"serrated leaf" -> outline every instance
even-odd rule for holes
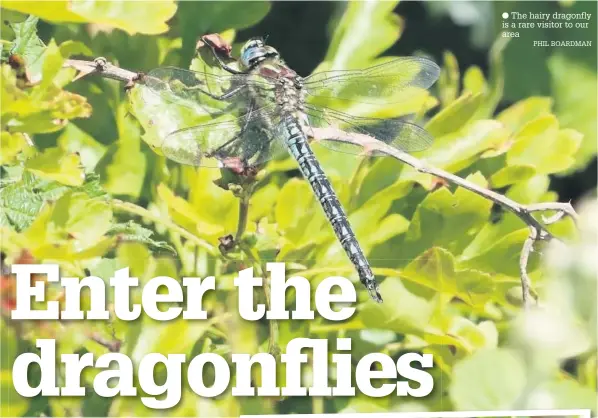
[[[152,248],[162,250],[166,250],[176,255],[176,250],[171,245],[164,241],[157,241],[152,238],[154,232],[132,221],[128,221],[127,223],[118,223],[113,225],[108,232],[109,235],[117,235],[120,240],[127,241],[133,241],[145,244]]]
[[[84,184],[78,187],[73,188],[57,182],[44,180],[25,171],[21,180],[0,187],[0,225],[10,226],[18,231],[25,229],[30,225],[38,214],[44,202],[57,200],[65,193],[71,190],[85,193],[91,198],[104,198],[106,194],[99,184],[98,176],[93,175],[89,175]]]
[[[0,225],[10,226],[19,231],[30,225],[39,211],[43,202],[42,198],[32,190],[24,187],[19,183],[14,183],[0,188]]]
[[[21,235],[22,239],[21,245],[38,260],[50,260],[70,263],[102,256],[112,248],[116,242],[116,238],[104,236],[111,224],[112,212],[109,206],[104,200],[96,198],[92,199],[85,193],[71,190],[64,194],[55,202],[46,201],[32,223]]]

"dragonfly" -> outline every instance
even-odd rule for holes
[[[214,46],[210,45],[221,71],[192,71],[174,67],[156,68],[145,75],[143,82],[149,89],[167,102],[186,106],[205,116],[197,125],[179,129],[165,136],[161,145],[162,154],[175,162],[200,167],[250,168],[263,166],[269,160],[288,153],[295,159],[304,178],[308,181],[336,236],[372,299],[377,302],[382,302],[378,284],[335,191],[310,146],[317,129],[374,139],[404,152],[422,151],[432,144],[432,137],[420,126],[406,120],[373,118],[351,115],[341,110],[354,103],[370,106],[387,105],[400,99],[403,92],[430,88],[438,78],[441,69],[432,61],[422,57],[398,57],[363,70],[336,70],[317,72],[304,78],[287,66],[276,49],[259,38],[252,38],[243,45],[235,66],[225,63]],[[352,143],[319,138],[318,143],[339,153],[361,155],[369,151]],[[377,155],[370,151],[368,155]]]

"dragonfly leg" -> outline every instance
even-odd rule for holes
[[[212,152],[212,154],[215,154],[223,149],[242,136],[246,131],[249,125],[250,119],[251,121],[251,116],[255,108],[256,107],[252,104],[249,109],[247,113],[245,114],[246,118],[246,120],[243,129],[236,135],[232,138],[221,145]]]
[[[198,86],[194,87],[190,87],[189,90],[193,89],[215,100],[222,101],[227,99],[237,94],[247,87],[247,85],[241,85],[221,95],[215,95],[203,89]]]
[[[232,74],[244,74],[244,72],[235,69],[226,64],[220,57],[213,46],[209,43],[208,44],[212,52],[220,67],[226,71]]]

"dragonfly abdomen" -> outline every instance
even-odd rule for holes
[[[287,133],[286,140],[289,151],[296,160],[304,177],[310,184],[332,227],[341,245],[357,271],[361,282],[368,290],[372,298],[378,302],[382,302],[374,276],[366,257],[357,240],[341,204],[329,181],[308,144],[307,138],[297,119],[288,116],[285,120]]]

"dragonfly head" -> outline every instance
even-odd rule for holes
[[[240,52],[241,56],[240,58],[242,65],[246,68],[250,68],[267,59],[278,58],[279,56],[278,51],[274,48],[265,44],[261,38],[253,38],[245,43]]]

